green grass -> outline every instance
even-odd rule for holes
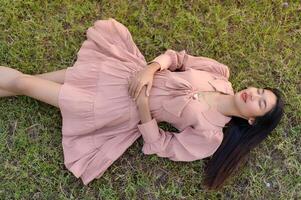
[[[176,162],[154,156],[143,155],[141,151],[142,143],[141,138],[130,147],[122,157],[115,162],[105,173],[102,178],[85,186],[64,168],[61,141],[61,117],[58,109],[26,97],[2,98],[0,104],[0,199],[301,199],[301,194],[300,136],[301,128],[301,66],[300,62],[301,48],[301,5],[297,1],[284,5],[282,1],[235,1],[179,1],[127,1],[121,0],[85,1],[57,0],[53,1],[35,0],[0,0],[0,65],[10,66],[28,74],[42,73],[72,66],[76,58],[76,54],[85,38],[85,30],[98,19],[114,18],[128,27],[137,45],[148,61],[163,52],[167,48],[178,50],[186,49],[189,54],[211,57],[229,66],[231,70],[231,81],[236,91],[250,85],[261,87],[268,86],[280,88],[284,92],[286,102],[285,115],[281,123],[269,139],[252,152],[246,166],[235,177],[230,179],[222,190],[211,192],[205,190],[201,183],[203,176],[203,160],[188,163]]]

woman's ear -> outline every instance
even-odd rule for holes
[[[251,125],[253,125],[255,122],[255,118],[252,117],[248,119],[248,123]]]

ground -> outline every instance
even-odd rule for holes
[[[128,27],[137,45],[145,57],[149,61],[167,49],[185,50],[192,55],[199,55],[213,58],[229,66],[231,73],[230,79],[236,91],[250,85],[261,87],[269,86],[278,88],[283,91],[286,104],[284,117],[281,123],[268,139],[252,152],[246,165],[237,175],[227,181],[222,189],[214,192],[205,190],[202,184],[204,161],[184,162],[175,162],[155,156],[146,156],[141,152],[142,142],[141,138],[130,147],[123,156],[108,169],[102,178],[85,186],[64,168],[61,141],[61,117],[58,109],[27,97],[0,98],[0,199],[300,199],[301,177],[301,142],[300,138],[301,126],[301,66],[300,62],[301,48],[301,2],[267,1],[195,1],[191,0],[157,1],[138,0],[134,1],[115,0],[111,1],[56,0],[52,1],[36,0],[0,0],[0,65],[10,66],[28,74],[42,73],[65,68],[72,65],[76,59],[76,54],[85,38],[85,30],[98,19],[114,18]],[[161,124],[161,128],[168,128],[166,124]]]

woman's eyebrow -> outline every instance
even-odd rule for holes
[[[260,89],[258,87],[257,92],[259,94],[263,94],[265,90],[262,88],[260,93]],[[263,100],[264,105],[264,109],[266,109],[267,105],[267,104],[266,100]],[[261,102],[263,101],[260,101],[260,105],[261,109],[262,107],[261,104],[262,106]]]
[[[267,108],[267,104],[266,100],[264,100],[265,108],[266,109]],[[262,94],[264,94],[265,90],[266,89],[262,89]]]

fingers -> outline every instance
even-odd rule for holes
[[[146,92],[146,96],[149,96],[151,88],[152,88],[152,83],[149,83],[147,86]]]
[[[133,83],[131,79],[129,82],[129,87],[128,92],[131,97],[132,87]]]
[[[135,88],[137,87],[137,83],[134,79],[131,83],[130,81],[129,92],[130,96],[133,97],[134,97]]]
[[[129,95],[135,100],[138,96],[140,92],[142,87],[144,87],[142,86],[144,85],[136,80],[131,80],[133,81],[129,83]]]
[[[128,91],[130,96],[131,96],[135,101],[140,94],[144,86],[147,86],[143,92],[145,92],[144,96],[149,96],[152,85],[152,81],[149,80],[148,82],[145,80],[149,79],[147,78],[140,77],[139,73],[133,73],[133,75],[130,80],[129,83],[129,91]]]
[[[139,94],[141,89],[143,86],[139,81],[135,80],[134,80],[130,87],[130,92],[129,92],[131,97],[135,100]]]
[[[135,100],[138,91],[136,90],[140,90],[139,89],[141,86],[140,87],[141,83],[140,82],[136,80],[136,82],[135,86],[132,91],[132,96]]]
[[[136,74],[136,72],[135,72],[130,76],[129,85],[129,91],[128,89],[129,95],[133,97],[134,92],[136,87],[137,87],[137,82],[135,78]]]
[[[137,98],[143,86],[144,85],[138,85],[136,89],[135,88],[134,99],[136,99]]]

